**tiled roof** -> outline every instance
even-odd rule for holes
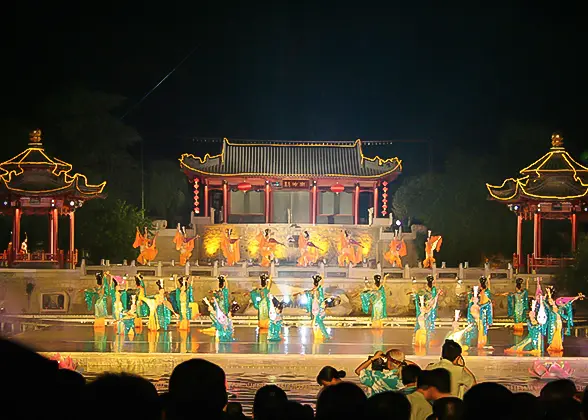
[[[500,185],[486,185],[492,199],[508,202],[545,200],[546,201],[557,201],[577,199],[588,197],[588,169],[574,160],[562,146],[559,144],[551,148],[549,152],[533,163],[519,172],[524,176],[517,178],[509,178]]]
[[[184,154],[180,159],[181,167],[185,170],[201,174],[227,176],[293,176],[378,178],[390,175],[397,175],[402,171],[401,161],[397,158],[386,159],[365,157],[362,152],[361,141],[357,140],[353,143],[241,143],[229,142],[226,138],[223,142],[222,154],[214,156],[207,155],[203,158],[198,157],[191,154]]]

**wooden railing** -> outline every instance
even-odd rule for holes
[[[539,268],[562,268],[573,263],[574,259],[573,258],[565,257],[557,258],[559,257],[544,257],[536,258],[531,255],[527,255],[527,266],[529,271]]]

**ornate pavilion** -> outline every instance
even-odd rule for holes
[[[181,168],[194,186],[194,215],[209,217],[211,208],[216,210],[215,222],[234,223],[281,223],[328,224],[367,224],[369,214],[360,215],[360,199],[367,200],[374,209],[374,217],[387,217],[389,210],[387,184],[394,181],[401,172],[401,161],[397,158],[366,157],[363,153],[361,140],[351,142],[265,142],[261,143],[235,142],[224,139],[221,154],[201,157],[190,154],[183,154],[180,159]]]
[[[566,257],[544,256],[542,252],[542,226],[544,220],[570,220],[571,226],[571,252],[575,251],[577,243],[578,215],[585,214],[588,210],[588,169],[574,160],[563,146],[563,137],[558,134],[552,134],[552,146],[548,153],[520,171],[521,176],[517,178],[508,178],[500,185],[486,185],[491,199],[507,204],[510,210],[517,214],[517,248],[513,258],[514,266],[521,271],[525,264],[522,247],[522,224],[524,220],[533,220],[533,253],[527,256],[526,266],[529,272],[538,269],[564,265],[573,259]]]
[[[79,173],[71,174],[72,165],[56,158],[49,157],[43,147],[40,129],[30,133],[29,147],[18,155],[0,164],[0,214],[11,216],[13,220],[12,241],[0,257],[4,262],[13,267],[73,267],[77,262],[77,251],[75,247],[75,211],[83,205],[85,201],[96,198],[102,198],[106,182],[96,185],[89,184],[86,177]],[[23,238],[21,232],[21,215],[49,215],[48,250],[29,252],[27,237]],[[60,216],[66,216],[69,220],[69,251],[58,249],[58,229]]]

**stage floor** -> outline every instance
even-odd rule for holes
[[[17,334],[11,338],[49,357],[59,353],[62,357],[70,356],[89,379],[105,371],[123,371],[141,375],[153,381],[160,390],[165,390],[170,373],[177,364],[194,357],[202,357],[222,366],[227,374],[229,388],[234,400],[241,402],[248,412],[256,390],[264,384],[273,383],[285,389],[292,398],[313,405],[319,388],[315,381],[316,375],[323,365],[331,365],[347,371],[349,380],[356,382],[355,367],[376,351],[397,348],[403,350],[407,357],[423,367],[439,359],[440,347],[449,329],[437,328],[426,351],[416,352],[412,344],[413,328],[402,327],[373,330],[366,328],[330,328],[331,338],[325,341],[316,341],[309,326],[289,327],[285,329],[283,342],[268,344],[266,335],[251,327],[235,327],[235,342],[219,344],[214,337],[201,332],[200,328],[192,327],[190,332],[181,333],[174,328],[166,332],[149,333],[146,328],[131,339],[116,336],[113,327],[107,327],[103,333],[95,332],[91,325],[61,324]],[[573,378],[579,389],[588,384],[588,341],[586,328],[575,329],[573,335],[564,339],[565,356],[556,359],[525,356],[505,356],[503,350],[523,338],[514,336],[511,329],[502,327],[490,329],[488,342],[493,347],[481,350],[471,349],[466,357],[467,366],[473,371],[479,381],[493,381],[502,383],[517,392],[522,391],[538,394],[545,382],[529,372],[535,361],[565,361],[574,370]]]

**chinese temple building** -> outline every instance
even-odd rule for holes
[[[527,257],[526,265],[529,272],[541,268],[560,266],[572,260],[567,257],[551,257],[542,255],[542,226],[544,220],[570,220],[571,226],[571,252],[575,250],[577,245],[578,215],[585,214],[588,209],[588,169],[574,160],[563,146],[563,137],[558,134],[552,134],[552,146],[549,152],[533,163],[520,171],[520,176],[516,178],[508,178],[500,185],[486,185],[491,199],[504,203],[517,215],[517,248],[514,257],[514,266],[520,270],[525,265],[522,248],[522,224],[524,220],[533,220],[533,253]]]
[[[366,157],[363,153],[361,141],[349,142],[268,142],[258,143],[230,141],[224,138],[221,154],[201,157],[190,154],[183,154],[180,159],[181,168],[194,185],[194,215],[208,217],[212,208],[215,212],[214,221],[228,223],[261,223],[344,224],[355,225],[368,223],[368,214],[360,214],[360,199],[374,209],[373,217],[387,217],[389,212],[388,184],[396,179],[402,169],[401,161],[397,158]]]
[[[86,177],[79,173],[71,173],[72,165],[56,158],[49,157],[43,147],[40,130],[35,130],[30,135],[29,147],[18,155],[0,164],[0,214],[11,216],[13,220],[12,240],[7,249],[0,258],[10,266],[17,267],[73,267],[77,262],[77,252],[75,248],[75,211],[89,199],[102,198],[106,182],[96,185],[89,184]],[[27,238],[22,237],[20,225],[22,215],[49,215],[48,249],[43,252],[29,252]],[[58,250],[58,229],[60,216],[69,217],[69,251]]]

